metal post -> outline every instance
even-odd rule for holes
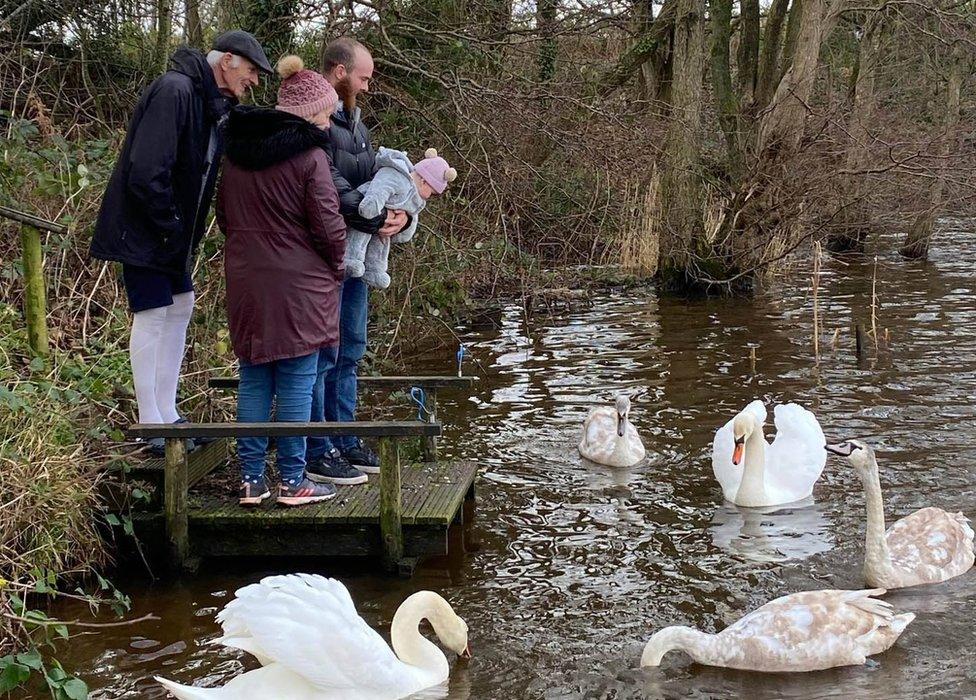
[[[437,440],[436,436],[423,436],[422,453],[425,462],[433,462],[437,461]],[[427,422],[432,424],[437,422],[437,388],[431,387],[428,392],[427,397]]]

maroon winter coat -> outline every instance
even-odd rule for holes
[[[327,133],[302,118],[272,109],[241,107],[234,110],[228,120],[225,163],[217,200],[217,221],[226,238],[225,253],[226,295],[230,334],[235,354],[244,362],[255,364],[301,356],[338,342],[339,291],[344,274],[345,227],[325,150]]]

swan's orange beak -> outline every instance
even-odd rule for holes
[[[735,444],[733,453],[732,458],[732,463],[735,465],[739,465],[742,460],[744,449],[744,443],[745,439],[743,437],[735,439]]]
[[[470,659],[472,655],[471,656],[470,648],[471,647],[467,646],[465,648],[459,655],[460,658]]]

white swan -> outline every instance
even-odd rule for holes
[[[873,449],[856,439],[835,445],[827,445],[826,449],[835,454],[846,456],[859,475],[864,487],[867,512],[865,558],[863,573],[868,585],[898,588],[941,582],[967,572],[974,565],[974,532],[962,512],[950,513],[935,507],[923,508],[897,521],[886,532],[884,510],[878,466]]]
[[[712,461],[714,475],[721,485],[725,499],[737,505],[747,507],[762,507],[796,502],[810,496],[815,482],[819,479],[826,462],[824,434],[815,416],[809,411],[796,404],[777,405],[773,412],[777,434],[772,444],[767,443],[762,431],[766,418],[766,409],[761,401],[756,400],[717,431],[713,442]]]
[[[579,445],[579,452],[585,458],[597,463],[615,467],[627,467],[638,463],[646,456],[645,448],[635,428],[629,421],[630,399],[624,395],[618,395],[614,407],[605,406],[594,408],[584,421],[582,439]]]
[[[796,593],[775,599],[743,617],[717,634],[704,633],[692,628],[679,626],[664,628],[653,635],[646,645],[641,658],[641,666],[658,666],[666,653],[673,650],[683,650],[698,663],[745,670],[771,672],[812,671],[847,665],[865,664],[867,657],[888,650],[915,616],[911,613],[895,615],[890,604],[872,597],[883,594],[885,589],[855,591],[825,590]]]
[[[346,588],[338,581],[316,575],[296,574],[270,577],[238,590],[235,598],[217,616],[225,634],[214,643],[247,651],[256,657],[263,667],[240,675],[222,687],[212,689],[184,686],[159,677],[155,679],[180,700],[395,700],[447,681],[449,673],[448,661],[442,651],[419,633],[418,624],[427,618],[439,639],[450,649],[468,658],[467,625],[441,596],[428,590],[414,593],[401,604],[393,618],[391,630],[392,648],[360,617]]]

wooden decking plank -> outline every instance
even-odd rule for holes
[[[444,494],[442,489],[439,485],[431,484],[428,490],[428,497],[423,504],[418,510],[415,516],[415,522],[420,523],[429,523],[438,521],[437,514],[441,511],[440,502],[444,499]]]
[[[432,498],[428,502],[424,510],[417,514],[417,524],[441,524],[448,525],[453,516],[453,513],[448,513],[451,496],[451,488],[443,486],[432,487]]]
[[[410,499],[404,499],[402,515],[403,523],[415,523],[418,514],[430,497],[431,483],[437,479],[441,471],[436,464],[423,464],[413,465],[405,472],[406,476],[404,480],[407,484],[404,489],[410,488]]]
[[[379,522],[379,486],[378,481],[374,484],[370,483],[368,487],[363,489],[363,493],[360,497],[360,506],[350,516],[349,521],[352,523],[362,523]]]
[[[327,512],[324,508],[319,514],[316,522],[325,523],[348,523],[351,515],[359,505],[360,499],[360,493],[352,489],[344,489],[340,487],[336,498],[328,502],[333,507]]]
[[[414,521],[418,524],[449,524],[462,503],[469,486],[476,474],[476,466],[472,463],[459,463],[444,476],[444,482],[434,482],[431,487],[431,496],[417,512]]]

